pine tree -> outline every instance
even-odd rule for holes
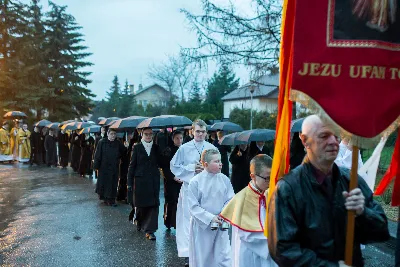
[[[133,104],[133,100],[134,96],[130,94],[130,92],[128,80],[126,80],[125,83],[123,91],[121,97],[119,112],[118,111],[118,116],[122,118],[131,116],[132,115]]]
[[[189,97],[190,102],[197,104],[200,104],[202,101],[200,92],[201,90],[198,83],[196,82],[194,82],[190,92],[190,99]]]
[[[112,85],[107,93],[107,99],[108,109],[107,116],[111,116],[115,117],[118,116],[119,108],[120,110],[121,98],[121,92],[120,87],[119,80],[117,75],[115,75],[113,81],[112,80]]]
[[[84,36],[78,31],[83,27],[78,26],[74,17],[66,12],[66,6],[59,6],[52,2],[49,2],[51,9],[47,14],[47,19],[44,24],[48,29],[46,33],[46,41],[44,49],[47,60],[47,63],[50,68],[48,78],[51,89],[51,93],[44,101],[43,106],[50,112],[50,119],[64,119],[76,116],[80,117],[88,114],[93,105],[90,98],[96,96],[86,87],[92,82],[87,78],[91,73],[80,69],[93,65],[84,59],[92,54],[84,52],[88,47],[81,45]]]
[[[235,77],[235,75],[228,66],[224,65],[219,69],[218,73],[215,73],[209,82],[207,88],[207,95],[206,102],[213,105],[221,104],[221,98],[225,95],[229,93],[238,88],[239,84],[239,79]]]

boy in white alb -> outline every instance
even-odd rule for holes
[[[222,221],[219,215],[223,208],[230,200],[235,195],[230,181],[228,177],[221,173],[222,166],[221,161],[221,156],[218,150],[214,149],[204,150],[202,157],[202,162],[205,170],[192,178],[189,185],[188,194],[189,210],[191,215],[189,237],[189,267],[225,267],[231,266],[231,251],[228,231],[224,231],[219,228],[215,230],[210,229],[213,222],[221,225]]]
[[[269,254],[267,238],[264,235],[264,225],[266,217],[266,200],[268,196],[268,190],[272,163],[272,159],[267,155],[261,154],[254,157],[250,163],[250,173],[251,180],[248,186],[236,194],[223,210],[220,215],[223,219],[230,222],[232,226],[232,267],[273,267],[277,266]]]

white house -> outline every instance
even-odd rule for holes
[[[251,92],[253,89],[253,97],[252,104],[253,110],[273,112],[277,110],[278,103],[279,87],[279,75],[270,76],[264,75],[258,79],[254,82],[246,84],[222,97],[223,104],[224,110],[224,118],[229,118],[231,112],[234,108],[245,109],[251,109]]]
[[[170,99],[170,94],[168,90],[157,84],[153,84],[153,85],[143,88],[142,85],[139,85],[139,90],[136,92],[134,92],[135,100],[136,103],[142,105],[145,109],[148,104],[150,104],[153,106],[167,106],[167,104]],[[133,91],[133,85],[131,91]]]

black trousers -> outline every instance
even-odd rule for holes
[[[139,226],[143,229],[145,233],[152,233],[156,232],[158,228],[158,224],[159,206],[154,206],[150,207],[146,207],[136,208],[136,219]]]
[[[164,206],[164,225],[168,228],[172,228],[173,226],[176,230],[176,217],[177,207],[177,203],[165,203]]]

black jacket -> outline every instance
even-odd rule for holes
[[[337,266],[338,261],[343,260],[345,251],[347,211],[344,205],[343,191],[348,191],[350,174],[348,170],[340,168],[334,163],[332,175],[332,198],[329,198],[324,190],[324,186],[318,183],[315,177],[315,170],[310,163],[306,162],[293,170],[279,181],[269,204],[268,223],[268,241],[270,254],[279,266]],[[363,179],[359,176],[358,185],[365,197],[365,212],[356,218],[353,260],[353,266],[364,266],[359,244],[384,241],[389,238],[387,219],[380,205],[375,202],[371,191]]]
[[[175,175],[171,172],[170,167],[170,162],[177,151],[179,147],[175,146],[176,145],[171,145],[164,150],[162,154],[161,161],[161,168],[162,168],[165,180],[164,181],[164,192],[165,202],[168,203],[177,203],[178,201],[180,190],[182,184],[175,181],[174,179]]]
[[[58,137],[58,138],[59,156],[68,158],[69,156],[69,148],[68,144],[69,142],[69,137],[67,133],[60,133]]]
[[[248,147],[245,152],[238,147],[240,146],[236,146],[230,156],[229,161],[231,162],[232,166],[231,182],[234,190],[235,194],[237,193],[247,186],[250,180],[249,161],[248,161],[246,156],[248,149]],[[239,156],[237,154],[239,150],[240,150],[242,154],[243,155]]]
[[[227,145],[220,145],[218,139],[214,140],[213,144],[219,151],[221,155],[221,159],[222,167],[221,173],[225,174],[228,178],[229,176],[230,178],[229,169],[228,152],[229,154],[231,151],[231,147]]]
[[[160,203],[159,199],[160,187],[160,174],[159,170],[160,162],[160,156],[159,147],[153,143],[149,157],[142,143],[133,146],[133,150],[128,172],[128,184],[133,192],[133,200],[129,199],[129,202],[133,201],[133,205],[136,207],[147,207],[158,206]]]
[[[54,136],[47,135],[45,138],[44,146],[46,151],[46,163],[49,164],[53,165],[57,165],[58,160],[57,159],[57,153],[56,144],[56,140]]]
[[[43,138],[41,134],[33,131],[30,138],[32,152],[33,152],[36,154],[42,154],[43,152]]]
[[[99,141],[95,154],[94,159],[93,169],[98,170],[98,177],[96,187],[96,193],[106,198],[113,199],[116,197],[117,192],[118,178],[120,158],[126,150],[126,149],[120,142],[116,140],[112,142],[104,138]]]

